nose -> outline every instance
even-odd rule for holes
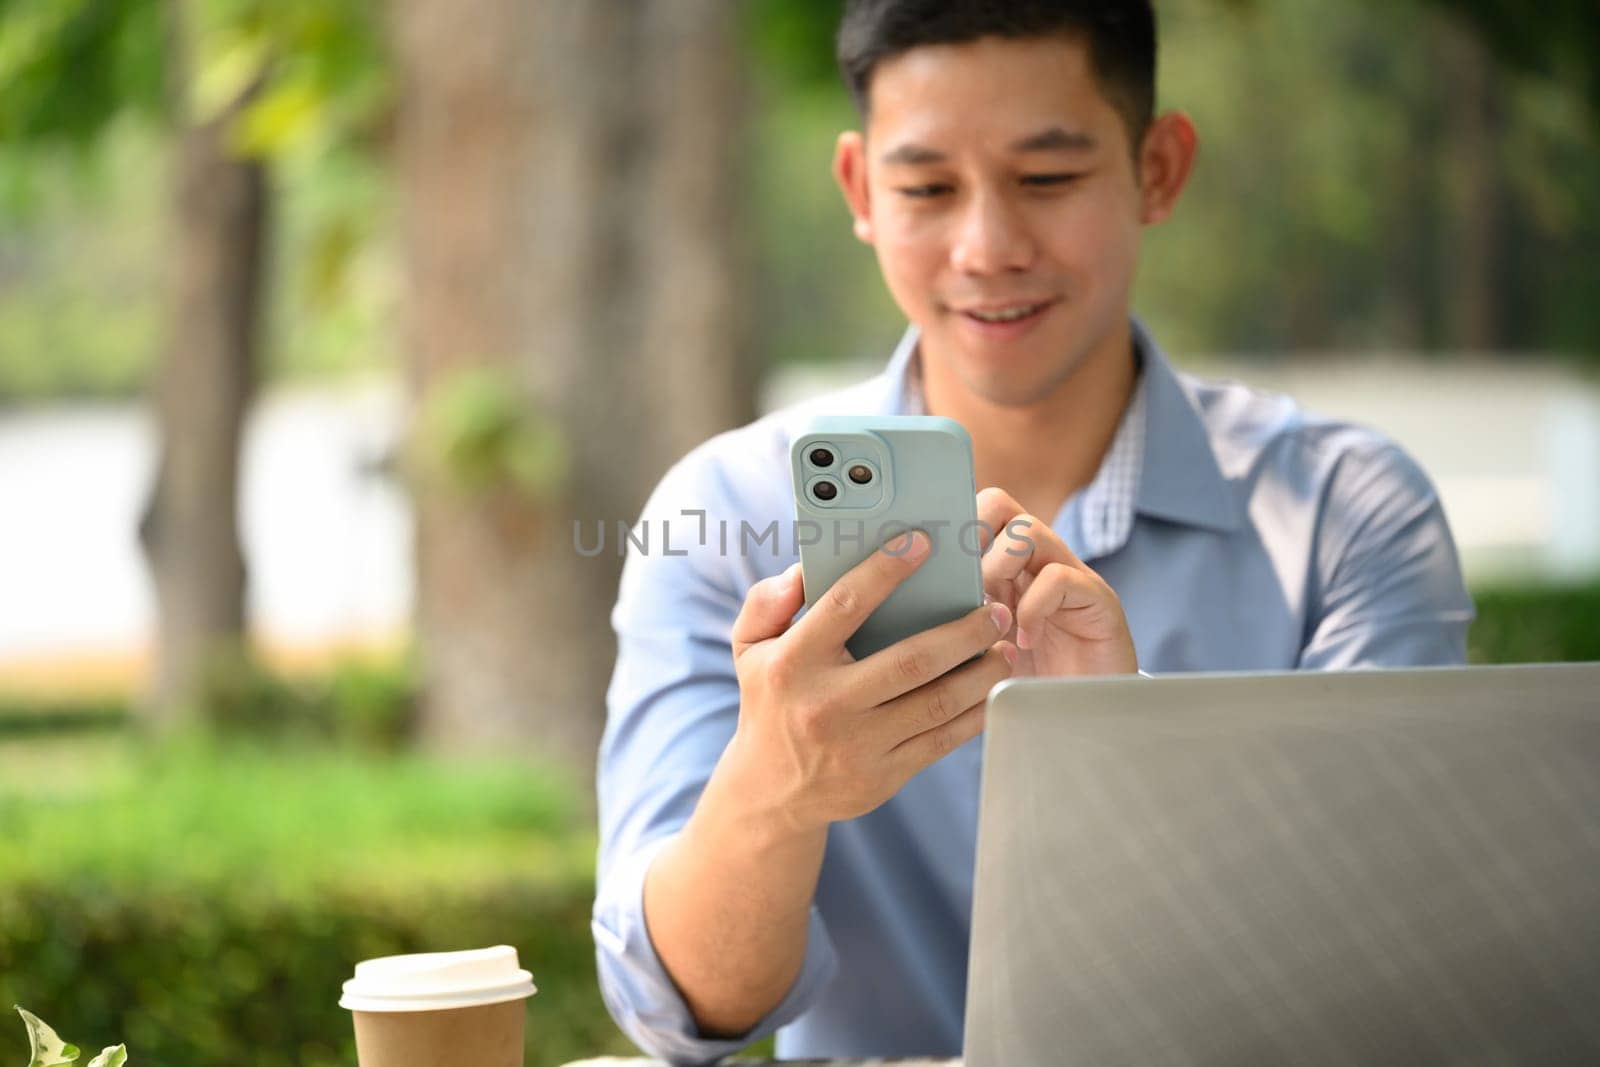
[[[1035,247],[1024,218],[1016,206],[997,193],[980,191],[970,196],[961,213],[951,251],[952,266],[965,274],[986,275],[1027,269],[1032,263]]]

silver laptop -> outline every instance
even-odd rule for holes
[[[966,1023],[965,1067],[1072,1064],[1600,1064],[1600,664],[1414,670],[1007,682],[991,693],[987,722]]]

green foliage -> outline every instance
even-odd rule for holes
[[[151,266],[158,258],[163,226],[156,205],[164,202],[164,165],[147,123],[118,121],[88,149],[38,148],[18,153],[0,152],[0,315],[0,404],[23,403],[51,396],[108,397],[136,394],[148,375],[162,331],[164,272]]]
[[[305,746],[220,744],[195,739],[154,747],[126,737],[74,741],[69,749],[37,740],[0,746],[0,958],[0,1000],[25,1002],[77,1032],[119,1034],[142,1063],[232,1063],[248,1048],[252,1065],[354,1063],[350,1017],[337,1006],[340,986],[358,960],[380,955],[507,943],[516,945],[541,990],[530,1004],[529,1064],[555,1064],[586,1054],[627,1049],[599,1004],[588,925],[594,842],[570,783],[540,768],[504,761],[453,762],[419,757],[382,758]],[[20,1062],[19,1035],[0,1033],[0,1063]]]
[[[30,1046],[30,1058],[29,1067],[58,1067],[71,1064],[80,1054],[78,1047],[62,1041],[53,1029],[36,1016],[17,1005],[18,1011],[26,1027]]]
[[[0,883],[87,884],[176,887],[274,899],[309,896],[368,884],[377,876],[420,892],[442,887],[464,889],[513,883],[548,888],[588,876],[593,846],[571,778],[553,769],[505,759],[459,763],[417,755],[380,756],[305,744],[219,743],[199,736],[156,745],[125,734],[0,743],[0,831],[8,845],[0,854]]]
[[[127,1053],[124,1045],[119,1045],[105,1048],[88,1063],[86,1067],[125,1067],[127,1060]]]
[[[1596,62],[1596,46],[1600,39],[1600,7],[1591,0],[1546,0],[1533,9],[1515,0],[1429,0],[1434,5],[1470,22],[1502,62],[1529,74],[1540,75],[1585,92],[1595,128],[1600,131],[1600,62]]]
[[[834,39],[844,0],[748,0],[741,7],[744,23],[744,36],[765,80],[783,92],[806,94],[840,88],[840,78],[834,58]]]
[[[565,479],[570,459],[569,450],[559,425],[528,401],[513,379],[503,370],[488,365],[466,368],[438,376],[425,400],[419,421],[423,470],[440,473],[457,488],[471,493],[508,488],[535,498],[555,492]]]
[[[0,997],[25,1001],[80,1032],[120,1034],[144,1063],[230,1063],[249,1047],[253,1065],[353,1063],[349,1014],[336,1007],[340,984],[360,958],[511,942],[542,990],[531,1004],[529,1064],[560,1063],[588,1052],[625,1049],[599,1002],[587,925],[594,843],[569,782],[548,770],[508,761],[458,763],[415,756],[385,758],[282,742],[269,747],[193,739],[153,747],[131,737],[104,737],[63,746],[31,741],[0,746],[0,910]],[[18,1059],[0,1033],[0,1063]]]
[[[1473,104],[1456,67],[1463,58],[1444,41],[1447,22],[1423,4],[1341,5],[1319,0],[1271,0],[1220,11],[1214,0],[1175,0],[1163,8],[1160,106],[1185,110],[1195,119],[1202,145],[1193,178],[1171,221],[1147,231],[1135,304],[1174,351],[1272,353],[1308,349],[1449,349],[1461,345],[1450,315],[1459,302],[1456,268],[1469,257],[1475,209],[1462,196],[1465,181],[1486,182],[1497,214],[1495,253],[1487,263],[1499,298],[1492,312],[1496,347],[1562,351],[1580,358],[1600,358],[1600,306],[1583,295],[1600,273],[1600,209],[1581,191],[1600,185],[1600,148],[1575,96],[1547,81],[1487,73],[1489,140],[1480,156],[1464,148],[1454,126]]]
[[[362,958],[511,943],[540,990],[528,1003],[527,1063],[533,1067],[634,1050],[611,1022],[600,1000],[589,925],[595,841],[572,785],[542,768],[502,761],[389,758],[281,744],[270,747],[193,741],[148,748],[131,737],[0,743],[0,971],[0,1002],[25,1002],[73,1032],[125,1038],[138,1064],[250,1064],[254,1067],[344,1067],[355,1062],[351,1016],[337,1005],[342,983]],[[22,1062],[21,1034],[0,1031],[0,1064]]]
[[[392,108],[392,68],[382,24],[383,10],[374,0],[204,0],[190,5],[188,103],[194,121],[207,121],[245,99],[232,128],[232,142],[239,153],[271,159],[276,180],[280,248],[269,287],[271,368],[292,373],[321,372],[388,363],[394,280],[383,264],[395,254],[387,242],[389,176],[383,168],[387,122]]]
[[[1451,264],[1459,259],[1466,220],[1450,195],[1460,185],[1448,119],[1461,87],[1439,41],[1445,8],[1484,28],[1487,45],[1527,75],[1497,75],[1491,86],[1499,346],[1600,358],[1600,303],[1590,298],[1600,264],[1600,146],[1578,89],[1600,76],[1592,51],[1594,4],[1573,0],[1527,12],[1499,0],[1342,5],[1330,0],[1163,0],[1161,103],[1192,112],[1203,140],[1196,176],[1171,222],[1148,231],[1135,306],[1174,352],[1271,352],[1313,348],[1450,348]],[[161,225],[171,203],[161,163],[171,143],[127,115],[161,115],[161,74],[169,65],[158,0],[0,0],[0,392],[0,399],[137,394],[165,333]],[[184,97],[208,114],[258,80],[261,87],[238,121],[237,145],[272,157],[276,215],[266,352],[270,376],[323,374],[395,364],[400,261],[386,148],[395,78],[376,0],[192,0],[185,34],[192,70]],[[827,168],[835,132],[856,122],[834,68],[832,38],[840,0],[751,0],[740,8],[753,81],[751,225],[761,266],[754,306],[768,360],[881,359],[902,323],[867,249],[855,241]]]
[[[828,59],[828,71],[807,73],[796,57],[774,62],[755,71],[756,84],[766,104],[753,114],[751,169],[753,211],[750,220],[761,266],[754,292],[765,360],[774,363],[826,362],[862,357],[883,360],[904,322],[884,287],[872,250],[853,238],[848,212],[827,170],[838,132],[859,125],[857,116],[831,65],[832,42],[812,41]]]
[[[205,123],[250,97],[237,129],[239,147],[256,154],[277,155],[306,140],[345,136],[370,124],[388,101],[388,70],[377,6],[369,0],[197,0],[179,5],[157,0],[0,0],[0,143],[90,140],[125,110],[162,115],[166,80],[182,79],[186,118]]]
[[[242,152],[277,158],[298,150],[322,151],[333,145],[367,137],[389,102],[389,72],[378,6],[370,0],[208,0],[190,5],[189,41],[193,76],[189,84],[189,103],[194,120],[204,122],[229,110],[239,99],[250,99],[235,129],[236,144]]]
[[[199,721],[221,736],[269,741],[330,742],[355,749],[380,752],[397,751],[414,741],[420,684],[415,661],[409,657],[399,662],[345,660],[323,674],[290,678],[269,670],[247,652],[236,649],[215,655],[203,673],[195,699]]]
[[[114,116],[128,108],[156,115],[162,108],[164,68],[162,53],[162,0],[0,0],[0,144],[61,140],[82,144],[98,135]]]
[[[16,227],[0,240],[0,399],[133,394],[148,377],[164,328],[159,227],[172,202],[151,159],[151,122],[130,124],[142,131],[146,159],[127,159],[129,116],[162,118],[169,133],[182,121],[205,121],[244,101],[230,128],[237,151],[271,158],[284,210],[272,212],[287,231],[273,241],[271,366],[298,373],[370,365],[387,358],[394,272],[373,263],[384,251],[388,177],[374,172],[392,103],[391,70],[375,0],[55,0],[0,0],[0,218]],[[178,113],[165,106],[167,78],[180,93]],[[123,252],[133,252],[138,272],[125,278]],[[78,250],[79,237],[95,243],[91,252]],[[111,181],[95,180],[97,171],[111,171]]]
[[[25,737],[86,733],[125,728],[132,722],[131,712],[124,701],[110,697],[52,701],[46,706],[41,706],[37,700],[27,700],[14,695],[0,694],[0,743]]]
[[[82,1053],[77,1046],[62,1041],[53,1029],[36,1016],[17,1005],[17,1009],[27,1029],[31,1051],[28,1067],[71,1067]],[[125,1046],[119,1045],[105,1048],[88,1063],[86,1067],[123,1067],[127,1060]]]
[[[69,154],[38,148],[11,157],[0,151],[0,336],[0,404],[24,404],[54,398],[135,397],[145,385],[167,333],[169,305],[164,295],[169,193],[167,186],[169,139],[145,122],[120,121],[84,152]],[[272,380],[333,376],[394,365],[397,329],[394,307],[400,283],[391,233],[391,180],[377,159],[343,148],[279,160],[271,274],[266,290],[265,375]]]
[[[1585,586],[1542,588],[1497,588],[1478,590],[1474,595],[1479,615],[1469,635],[1469,659],[1476,663],[1550,662],[1555,661],[1600,662],[1600,583]]]
[[[587,920],[592,892],[584,882],[542,890],[507,881],[496,889],[418,894],[396,881],[290,901],[245,901],[226,888],[145,890],[113,885],[13,885],[0,890],[0,997],[27,1000],[79,1032],[119,1034],[134,1051],[136,1064],[250,1064],[254,1067],[345,1067],[356,1062],[350,1013],[338,1007],[341,985],[360,959],[410,952],[447,950],[503,943],[515,945],[540,990],[528,1003],[527,1063],[532,1067],[564,1063],[584,1056],[633,1050],[610,1021],[600,1001]],[[0,1033],[0,1063],[25,1062],[15,1034]]]

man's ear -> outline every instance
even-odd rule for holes
[[[1155,118],[1147,130],[1140,151],[1141,223],[1147,225],[1164,221],[1171,213],[1192,171],[1198,149],[1198,134],[1192,122],[1183,112],[1168,112]]]
[[[837,137],[832,171],[854,220],[853,229],[856,237],[864,243],[872,244],[873,234],[866,169],[865,141],[859,131],[844,131]]]

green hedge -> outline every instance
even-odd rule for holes
[[[571,783],[549,769],[509,760],[459,760],[292,742],[273,744],[192,736],[149,745],[131,731],[0,735],[0,1010],[19,1002],[83,1048],[126,1042],[133,1067],[234,1065],[354,1065],[352,1023],[336,1000],[356,961],[378,955],[512,944],[541,990],[529,1005],[529,1065],[551,1064],[632,1047],[609,1020],[598,995],[589,930],[594,835]],[[27,1062],[27,1043],[21,1021],[0,1022],[0,1067]]]
[[[1569,587],[1484,588],[1474,592],[1479,615],[1469,634],[1469,659],[1475,663],[1503,663],[1569,661],[1600,661],[1600,583]]]
[[[126,701],[114,698],[60,701],[42,704],[38,701],[0,695],[0,741],[50,734],[60,734],[119,729],[130,725],[133,717]]]
[[[598,995],[588,920],[591,891],[583,884],[552,892],[513,886],[461,895],[339,892],[299,901],[265,901],[221,887],[177,891],[88,883],[66,886],[15,885],[0,892],[0,1006],[19,1002],[85,1048],[125,1041],[133,1067],[200,1067],[245,1064],[260,1067],[353,1067],[355,1059],[351,1016],[336,1003],[356,960],[382,955],[509,943],[515,945],[540,990],[528,1004],[528,1065],[556,1065],[586,1056],[634,1051],[608,1018]],[[27,1041],[15,1017],[0,1025],[0,1065],[27,1063]]]

